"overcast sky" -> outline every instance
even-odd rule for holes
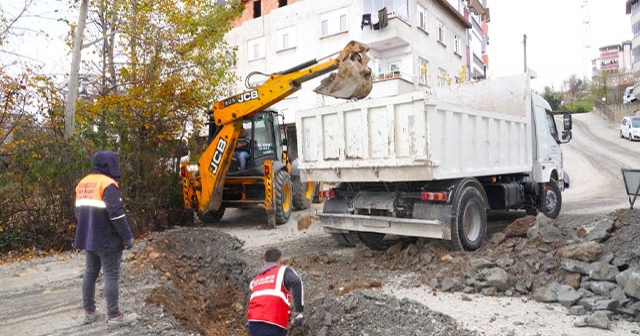
[[[524,55],[523,34],[527,34],[527,62],[529,67],[537,71],[539,77],[533,83],[534,88],[539,90],[548,85],[560,90],[563,80],[574,74],[591,76],[591,60],[598,56],[598,48],[605,45],[618,44],[623,41],[632,39],[630,16],[625,14],[625,0],[588,0],[590,31],[590,49],[585,48],[584,0],[488,0],[491,16],[489,27],[490,45],[488,46],[489,62],[488,76],[494,77],[518,73],[524,71]],[[12,40],[10,45],[3,47],[28,56],[54,73],[63,74],[69,71],[68,49],[64,44],[64,39],[68,32],[67,23],[55,21],[68,9],[67,0],[36,0],[37,5],[31,9],[31,19],[20,22],[22,27],[38,30],[45,29],[49,36],[45,37],[27,33],[25,37],[18,40]],[[0,0],[0,6],[4,9],[18,6],[23,2],[19,0]],[[77,20],[77,11],[73,10],[69,18],[72,22]]]
[[[585,48],[585,13],[582,7],[584,0],[538,0],[534,1],[514,0],[488,0],[487,5],[490,9],[491,19],[489,26],[490,45],[488,47],[490,76],[501,76],[524,71],[524,54],[523,35],[527,34],[527,65],[538,73],[538,78],[533,83],[534,88],[540,89],[548,85],[559,89],[563,80],[574,74],[580,76],[591,76],[591,60],[599,55],[599,47],[623,42],[632,39],[630,16],[625,14],[625,0],[588,0],[591,48]]]

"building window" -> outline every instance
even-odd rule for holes
[[[400,71],[401,65],[401,61],[397,61],[395,62],[390,62],[389,65],[389,72],[394,73],[399,73]]]
[[[282,49],[290,48],[289,47],[289,35],[287,34],[283,34],[282,39]]]
[[[292,48],[296,47],[296,36],[295,31],[293,27],[287,27],[287,28],[276,30],[276,50],[278,51]]]
[[[278,5],[279,3],[279,7],[283,7],[287,5],[287,0],[279,0]]]
[[[329,27],[328,20],[323,20],[321,23],[321,36],[326,36],[328,35]]]
[[[264,38],[265,37],[261,37],[256,39],[250,40],[248,42],[248,59],[249,61],[265,57]]]
[[[445,42],[445,27],[443,23],[442,22],[438,22],[438,41],[444,44]]]
[[[417,24],[418,28],[423,29],[421,30],[427,31],[427,12],[425,8],[418,4],[417,7]]]
[[[344,32],[347,31],[347,16],[343,14],[343,15],[340,16],[340,32]]]
[[[454,35],[454,51],[456,54],[460,54],[460,39],[458,35]]]
[[[257,18],[261,16],[261,2],[262,1],[258,0],[253,3],[253,18]]]
[[[440,68],[438,70],[438,85],[441,86],[446,86],[448,83],[448,75],[446,71],[444,69]]]
[[[419,76],[419,80],[420,84],[427,85],[428,85],[429,68],[429,64],[428,61],[421,58],[419,58],[419,72],[420,70]]]

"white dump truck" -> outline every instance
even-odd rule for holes
[[[525,209],[528,214],[537,215],[539,211],[551,218],[558,217],[564,188],[561,143],[571,140],[571,115],[565,115],[563,120],[564,130],[560,137],[549,103],[531,91],[529,75],[522,74],[478,82],[417,91],[383,98],[371,98],[301,111],[296,114],[299,168],[303,180],[336,183],[334,188],[321,193],[325,200],[323,210],[319,215],[323,228],[342,244],[351,245],[361,242],[373,249],[385,248],[385,235],[436,238],[450,240],[454,249],[472,251],[480,248],[486,238],[487,210]]]

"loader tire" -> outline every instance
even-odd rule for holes
[[[292,208],[292,185],[290,177],[286,170],[281,170],[276,173],[274,180],[275,213],[276,217],[276,224],[278,225],[285,224],[288,220],[291,214]]]
[[[217,211],[213,211],[205,213],[204,214],[199,212],[197,214],[198,218],[206,225],[209,225],[217,223],[221,220],[223,216],[225,211],[225,207],[224,206],[220,206],[220,207]]]
[[[487,219],[482,193],[473,185],[466,185],[462,190],[460,194],[456,196],[453,207],[454,215],[452,216],[451,231],[451,241],[453,249],[464,251],[475,251],[481,247],[486,237]]]
[[[292,176],[291,180],[293,187],[293,195],[292,202],[294,209],[299,210],[304,210],[309,208],[313,200],[315,194],[316,188],[315,189],[316,184],[313,182],[302,182],[299,176]]]

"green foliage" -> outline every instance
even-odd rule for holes
[[[546,86],[545,85],[544,91],[542,95],[543,98],[550,104],[552,111],[557,111],[559,108],[562,102],[562,94],[558,92],[555,92],[552,87]]]
[[[224,42],[223,37],[243,8],[238,0],[219,6],[213,0],[99,1],[91,2],[92,20],[97,25],[87,27],[87,37],[111,36],[94,45],[101,60],[94,60],[95,66],[86,66],[89,91],[81,93],[76,106],[76,135],[64,141],[64,96],[50,79],[29,72],[16,76],[2,73],[4,64],[0,64],[0,190],[0,252],[29,248],[62,250],[71,248],[75,231],[75,187],[78,181],[91,170],[90,155],[99,150],[119,151],[122,174],[120,185],[128,219],[136,235],[173,226],[192,223],[192,213],[184,213],[181,179],[178,173],[180,157],[186,154],[186,144],[191,135],[186,130],[200,128],[205,118],[205,107],[227,92],[227,88],[235,81],[235,74],[229,70],[235,58],[235,49]]]
[[[553,112],[560,113],[580,113],[591,112],[593,109],[593,99],[589,98],[583,98],[585,99],[580,99],[572,101],[561,106]]]

